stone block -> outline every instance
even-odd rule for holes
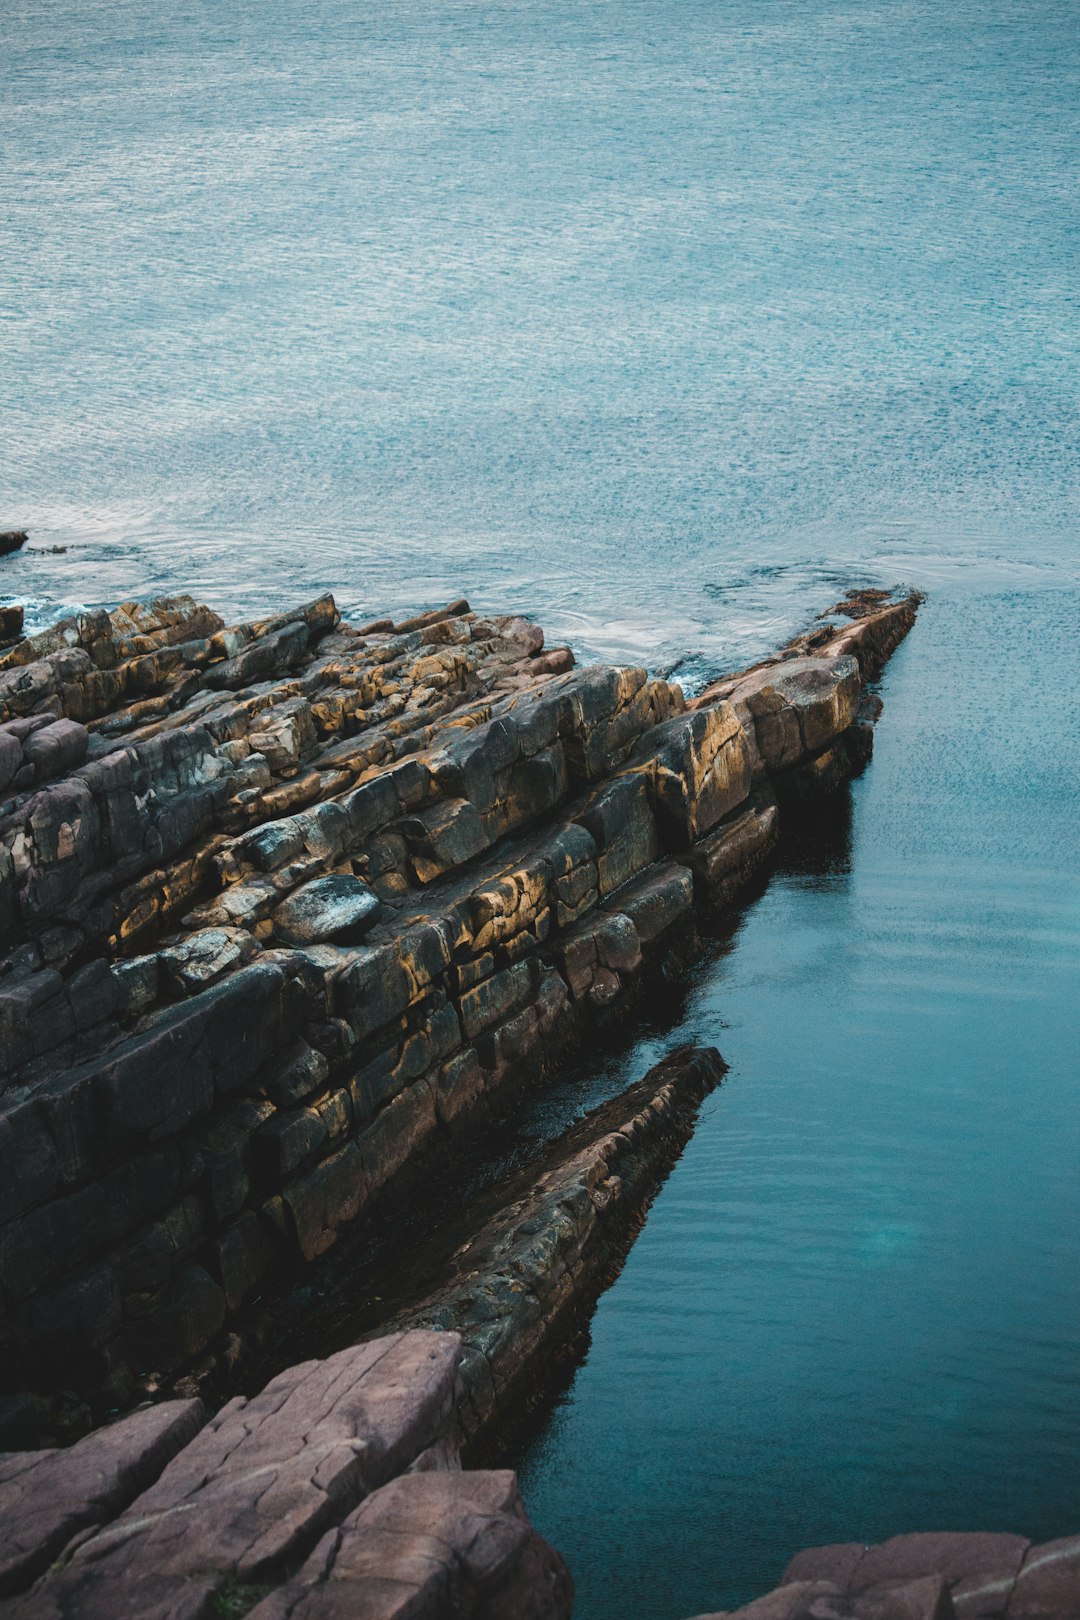
[[[158,954],[159,984],[163,993],[173,1000],[188,998],[217,983],[233,970],[246,964],[256,955],[258,947],[250,934],[243,929],[222,927],[198,930],[187,935],[175,944],[165,948]]]
[[[1018,1574],[1005,1612],[1009,1620],[1056,1620],[1080,1614],[1080,1537],[1069,1537],[1032,1547],[1027,1553]]]
[[[437,1121],[433,1086],[424,1078],[408,1086],[383,1107],[356,1139],[362,1159],[366,1186],[371,1196],[375,1196],[428,1147],[436,1129]]]
[[[784,660],[754,672],[736,685],[730,697],[733,705],[747,709],[753,721],[758,748],[768,768],[781,771],[824,747],[847,728],[855,719],[862,684],[857,660],[847,654],[832,658],[800,657]]]
[[[112,1620],[125,1611],[146,1620],[196,1620],[212,1613],[213,1596],[230,1582],[254,1583],[279,1576],[306,1556],[325,1530],[450,1433],[459,1344],[456,1334],[404,1333],[351,1348],[322,1362],[309,1362],[278,1376],[255,1399],[236,1398],[217,1414],[108,1528],[84,1543],[11,1610],[23,1620],[79,1615],[80,1620]]]
[[[441,1068],[433,1086],[436,1115],[439,1126],[450,1131],[467,1122],[482,1102],[486,1088],[485,1077],[475,1048],[470,1047],[450,1058]]]
[[[654,861],[658,853],[657,827],[650,806],[647,775],[628,771],[598,793],[577,819],[594,839],[598,850],[597,868],[601,896],[609,894]]]
[[[281,1192],[281,1202],[287,1214],[287,1228],[305,1260],[309,1262],[330,1248],[336,1240],[338,1228],[355,1217],[369,1196],[364,1164],[356,1141],[349,1141],[340,1149],[303,1174]]]
[[[353,1120],[349,1092],[340,1087],[306,1106],[279,1112],[258,1129],[251,1141],[251,1156],[255,1174],[267,1188],[278,1188],[283,1180],[348,1134]]]
[[[413,871],[418,882],[427,884],[469,861],[488,847],[488,839],[479,811],[470,801],[462,799],[442,801],[397,824],[408,846]]]
[[[467,1039],[472,1040],[492,1025],[502,1020],[517,1007],[529,999],[535,988],[538,969],[532,961],[522,961],[508,968],[463,993],[458,999],[462,1028]]]
[[[335,874],[306,883],[291,893],[277,908],[273,916],[274,934],[288,944],[302,945],[328,941],[343,943],[358,943],[371,929],[382,911],[382,904],[366,883],[351,875]]]
[[[250,1292],[260,1283],[273,1261],[274,1250],[268,1230],[252,1210],[244,1210],[239,1217],[221,1232],[214,1243],[217,1276],[224,1294],[227,1308],[231,1312],[236,1311]]]
[[[301,1101],[323,1087],[329,1075],[329,1065],[324,1054],[301,1040],[290,1049],[281,1061],[261,1077],[267,1096],[276,1104],[283,1107]]]
[[[86,758],[89,742],[89,734],[85,727],[70,719],[59,719],[34,731],[23,740],[22,750],[25,761],[33,766],[36,781],[44,782],[77,768]]]
[[[640,756],[648,761],[653,807],[662,837],[669,848],[682,849],[694,844],[749,795],[751,784],[751,762],[745,736],[731,705],[723,702],[714,706],[684,713],[647,732],[641,741]]]
[[[689,852],[686,858],[707,897],[716,905],[726,900],[765,857],[776,841],[780,823],[779,812],[774,802],[756,800],[742,813],[723,823]]]
[[[692,911],[694,898],[693,876],[687,867],[673,863],[662,863],[659,868],[621,890],[612,902],[630,921],[642,946],[651,946]]]
[[[400,1477],[369,1496],[340,1527],[325,1536],[302,1569],[289,1583],[257,1606],[250,1620],[444,1620],[449,1615],[468,1615],[477,1620],[570,1620],[573,1592],[571,1579],[558,1555],[529,1524],[513,1473],[453,1471],[417,1472]]]
[[[207,1419],[200,1400],[181,1400],[145,1408],[82,1439],[70,1448],[0,1456],[0,1598],[26,1590],[53,1562],[78,1533],[107,1522],[153,1483],[167,1464],[192,1439]]]

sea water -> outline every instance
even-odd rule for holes
[[[1012,1528],[1043,1536],[1079,1528],[1080,1299],[1077,1280],[1078,696],[1080,25],[1074,0],[504,0],[230,0],[7,0],[0,13],[0,526],[30,529],[26,550],[0,562],[0,591],[39,625],[72,608],[184,589],[237,617],[332,589],[348,614],[402,613],[465,593],[478,608],[529,612],[586,656],[634,659],[698,682],[774,647],[851,584],[907,582],[930,593],[916,629],[888,672],[876,762],[851,794],[841,836],[789,849],[731,945],[701,972],[677,1036],[716,1040],[732,1067],[595,1322],[591,1349],[563,1403],[522,1460],[527,1505],[576,1571],[580,1615],[671,1617],[732,1604],[772,1583],[798,1545],[931,1526]],[[653,1036],[627,1057],[627,1078],[664,1046]]]

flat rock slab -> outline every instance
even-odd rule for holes
[[[948,1584],[938,1574],[906,1582],[887,1583],[857,1594],[850,1593],[828,1581],[800,1581],[787,1584],[728,1616],[702,1616],[698,1620],[955,1620]]]
[[[1,1607],[3,1615],[28,1620],[114,1620],[121,1614],[144,1620],[210,1620],[215,1596],[226,1584],[270,1581],[309,1552],[319,1536],[360,1502],[454,1432],[453,1411],[460,1346],[457,1335],[417,1332],[392,1335],[292,1369],[273,1380],[258,1397],[231,1401],[168,1466],[155,1485],[137,1498],[115,1522],[82,1544],[27,1595]]]
[[[297,1577],[253,1609],[249,1620],[443,1620],[452,1615],[475,1620],[568,1620],[572,1608],[573,1585],[561,1559],[528,1523],[513,1472],[493,1472],[428,1472],[403,1476],[374,1493],[336,1530],[324,1537]]]
[[[725,1620],[951,1620],[1076,1620],[1080,1615],[1080,1536],[1035,1546],[1019,1535],[1003,1533],[937,1533],[903,1534],[881,1544],[841,1543],[804,1550],[790,1562],[779,1588],[730,1615]],[[719,1616],[702,1616],[699,1620],[719,1620]]]
[[[192,1440],[207,1419],[201,1400],[172,1401],[147,1408],[90,1435],[68,1449],[0,1454],[0,1595],[7,1596],[27,1589],[79,1532],[112,1519],[155,1481],[165,1466]]]

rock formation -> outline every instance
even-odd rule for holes
[[[454,1334],[397,1334],[288,1370],[253,1399],[237,1398],[212,1418],[197,1400],[162,1403],[97,1432],[68,1450],[3,1458],[0,1468],[0,1612],[5,1620],[112,1620],[124,1613],[146,1620],[204,1620],[252,1612],[261,1620],[361,1620],[440,1620],[453,1612],[484,1620],[568,1620],[573,1588],[560,1559],[528,1524],[512,1473],[460,1472],[455,1407],[459,1345]]]
[[[99,1419],[190,1368],[226,1358],[252,1301],[329,1250],[340,1232],[408,1183],[422,1199],[425,1168],[463,1149],[480,1124],[519,1102],[524,1086],[618,1013],[660,961],[692,947],[695,915],[728,902],[775,841],[782,818],[865,763],[876,701],[865,685],[912,622],[917,602],[861,596],[775,659],[687,699],[678,686],[634,668],[575,667],[567,648],[545,651],[540,628],[521,619],[481,619],[461,603],[401,624],[343,625],[329,596],[268,620],[231,627],[188,597],[83,614],[0,654],[0,1328],[6,1391],[74,1388]],[[603,1153],[573,1173],[602,1186]]]
[[[775,1591],[735,1612],[702,1616],[698,1620],[1068,1620],[1080,1613],[1080,1536],[1034,1546],[1020,1535],[997,1533],[925,1533],[901,1535],[877,1546],[848,1543],[810,1549],[795,1556]]]

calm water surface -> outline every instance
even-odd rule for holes
[[[679,666],[691,681],[773,646],[850,583],[910,581],[932,597],[890,673],[876,764],[854,790],[845,838],[795,851],[695,991],[684,1030],[718,1042],[733,1068],[601,1309],[587,1362],[523,1464],[527,1503],[576,1569],[583,1616],[685,1617],[760,1590],[798,1544],[931,1524],[1004,1525],[1044,1536],[1080,1526],[1076,1084],[1078,699],[1080,30],[1074,0],[580,0],[190,1],[8,0],[0,10],[0,527],[29,526],[31,547],[0,565],[0,594],[28,602],[34,624],[70,607],[183,588],[241,614],[330,587],[350,613],[405,610],[466,591],[479,607],[525,609],[585,652]]]

